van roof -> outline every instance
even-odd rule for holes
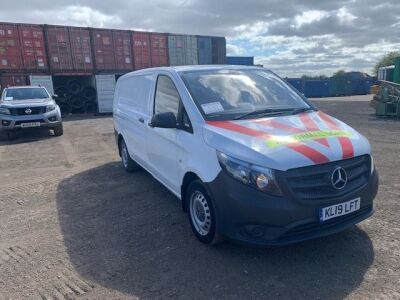
[[[160,67],[143,69],[128,73],[125,75],[132,74],[136,74],[145,73],[150,71],[154,71],[165,70],[179,72],[189,71],[212,70],[219,70],[224,69],[222,70],[249,69],[266,69],[257,66],[253,66],[233,65],[183,65],[185,66],[180,66]]]

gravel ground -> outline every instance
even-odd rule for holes
[[[180,202],[145,171],[132,174],[125,173],[120,165],[114,140],[112,117],[72,118],[64,122],[65,134],[61,137],[54,137],[45,132],[27,132],[19,134],[14,141],[0,140],[0,299],[146,299],[153,298],[208,299],[212,298],[243,299],[259,298],[290,299],[388,299],[400,299],[400,183],[399,179],[400,157],[400,121],[376,118],[367,101],[345,101],[339,99],[319,100],[315,102],[321,109],[343,120],[368,137],[372,144],[381,181],[380,190],[376,199],[376,212],[372,218],[342,233],[288,247],[261,249],[244,247],[226,243],[211,248],[197,242],[191,232],[186,216],[180,209]]]

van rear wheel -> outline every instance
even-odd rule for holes
[[[207,244],[216,244],[222,241],[220,238],[216,229],[216,217],[214,209],[211,198],[208,194],[201,181],[197,180],[190,184],[187,190],[187,196],[186,194],[189,221],[193,232],[197,239],[201,242]]]
[[[125,170],[126,171],[132,173],[130,172],[134,172],[140,169],[140,166],[131,158],[124,140],[122,140],[120,144],[120,148],[121,154],[122,164]]]

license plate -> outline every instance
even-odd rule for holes
[[[21,123],[21,128],[37,127],[41,126],[40,125],[40,122],[29,122],[27,123]]]
[[[321,222],[323,222],[327,220],[345,215],[356,211],[360,209],[360,206],[361,198],[356,198],[356,199],[326,207],[320,209],[319,213],[320,221]]]

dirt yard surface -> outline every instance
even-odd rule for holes
[[[61,137],[54,137],[45,132],[25,132],[8,142],[3,136],[0,141],[0,299],[196,299],[400,299],[400,121],[376,118],[366,101],[321,100],[315,102],[320,109],[346,122],[368,137],[372,144],[376,166],[380,174],[380,190],[376,199],[376,212],[372,218],[342,233],[288,247],[261,249],[244,247],[228,243],[210,247],[200,244],[193,236],[186,216],[181,210],[180,202],[147,173],[143,171],[132,174],[125,173],[120,164],[115,144],[111,117],[103,117],[66,120],[64,124],[65,134]]]

